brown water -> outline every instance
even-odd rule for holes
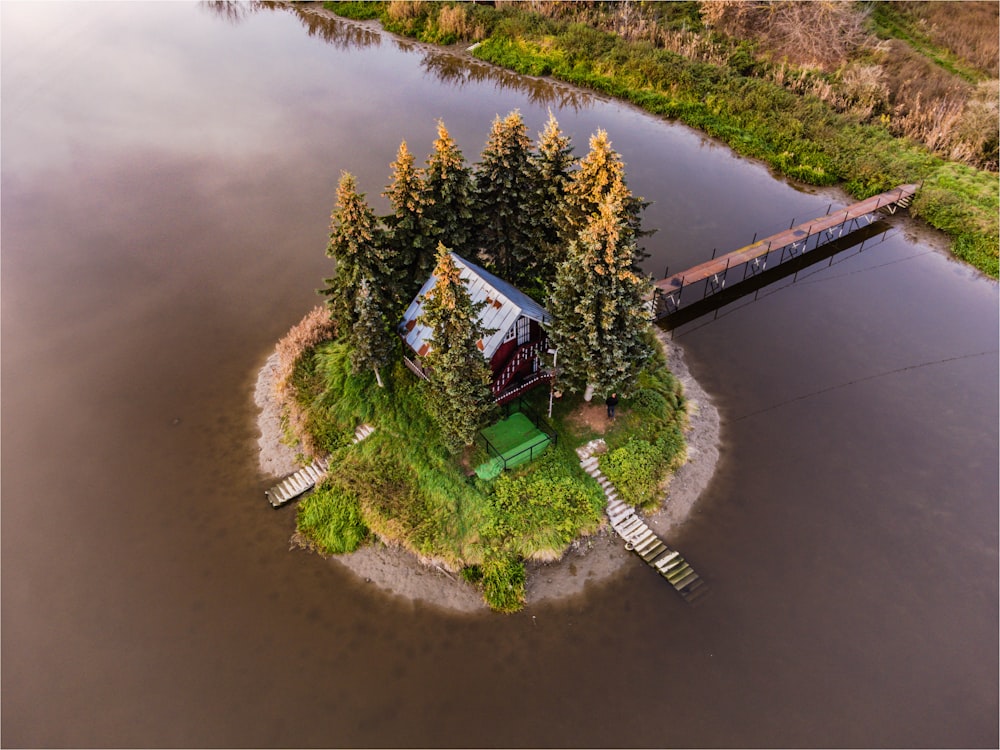
[[[313,291],[331,268],[323,253],[339,171],[352,170],[376,206],[400,139],[425,156],[441,116],[471,161],[480,151],[493,117],[518,107],[536,133],[550,105],[582,154],[589,134],[604,126],[627,162],[632,188],[652,201],[649,270],[678,269],[844,199],[797,191],[698,135],[624,107],[360,31],[306,26],[289,10],[266,11],[231,20],[201,4],[2,4],[2,744],[6,746],[998,746],[998,339],[997,286],[947,258],[897,221],[886,242],[821,267],[675,332],[697,376],[720,403],[724,441],[719,472],[674,542],[713,585],[713,598],[693,610],[639,563],[581,597],[508,616],[461,616],[387,597],[313,555],[287,549],[295,510],[271,511],[256,466],[252,380],[276,339],[318,300]]]

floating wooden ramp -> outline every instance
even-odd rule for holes
[[[591,443],[577,451],[581,458],[581,467],[601,484],[607,498],[607,513],[612,527],[625,542],[626,549],[634,552],[661,575],[691,604],[708,594],[708,587],[679,552],[670,549],[635,512],[634,508],[620,500],[612,483],[600,471],[595,451],[603,446],[603,439]]]
[[[316,459],[309,465],[299,470],[285,478],[275,486],[264,493],[273,507],[277,508],[309,491],[321,480],[328,470],[328,465],[325,459]],[[373,433],[375,429],[371,424],[361,424],[356,429],[352,443],[357,443],[363,440]]]
[[[316,484],[325,474],[327,470],[327,463],[322,459],[316,459],[312,463],[287,477],[265,493],[272,506],[276,508],[300,496],[313,488]]]

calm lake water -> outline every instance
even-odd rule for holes
[[[649,200],[649,270],[680,269],[847,200],[837,193],[803,193],[693,132],[620,105],[347,26],[310,26],[288,9],[232,14],[189,3],[4,4],[0,4],[2,95],[2,744],[6,746],[998,746],[998,286],[948,258],[905,221],[895,221],[885,241],[823,265],[674,332],[698,378],[716,398],[723,418],[721,466],[690,520],[672,539],[714,588],[704,606],[690,608],[641,563],[578,598],[533,607],[517,616],[458,615],[384,595],[319,557],[288,549],[295,509],[270,510],[257,468],[252,384],[273,343],[318,300],[314,292],[332,266],[323,253],[340,170],[352,171],[377,209],[401,138],[423,160],[442,117],[471,162],[477,158],[494,117],[518,107],[535,134],[552,108],[582,156],[590,133],[603,126],[626,161],[631,188]]]

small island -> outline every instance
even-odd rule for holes
[[[443,123],[423,169],[402,142],[385,193],[393,213],[378,218],[348,172],[340,178],[327,253],[337,264],[319,292],[327,298],[277,343],[270,398],[279,415],[284,444],[294,448],[298,464],[324,466],[324,475],[298,504],[296,542],[323,555],[347,554],[375,541],[406,550],[421,562],[478,587],[490,609],[517,612],[525,604],[526,564],[557,560],[607,524],[605,491],[582,467],[576,448],[601,437],[600,473],[615,486],[620,502],[651,513],[661,508],[669,478],[685,461],[689,410],[682,385],[667,366],[664,343],[649,321],[650,278],[640,269],[643,199],[628,191],[623,163],[603,130],[591,137],[589,154],[579,159],[553,116],[533,145],[518,111],[496,119],[478,162],[470,168]]]

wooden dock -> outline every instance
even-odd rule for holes
[[[603,439],[576,450],[581,459],[581,467],[601,484],[607,499],[606,511],[613,529],[625,542],[626,549],[634,552],[669,582],[687,602],[694,603],[708,594],[708,587],[679,552],[670,549],[635,512],[634,508],[620,500],[614,486],[600,470],[595,452],[603,447]]]
[[[907,184],[856,203],[845,208],[807,221],[728,253],[667,277],[654,283],[653,314],[656,319],[667,317],[685,305],[698,301],[725,288],[727,284],[739,283],[765,270],[769,262],[774,263],[774,254],[780,253],[777,263],[796,257],[809,250],[836,239],[871,223],[879,212],[892,213],[909,205],[920,185]],[[730,279],[730,272],[743,267],[742,277]]]

